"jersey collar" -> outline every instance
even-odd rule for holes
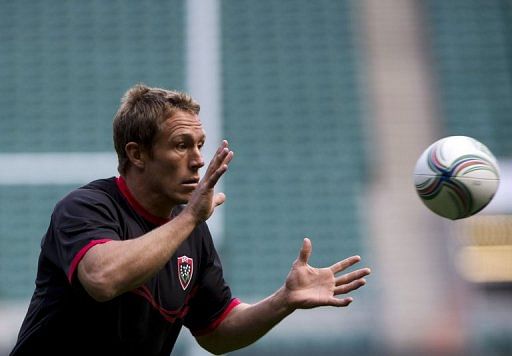
[[[143,207],[135,198],[130,192],[125,180],[122,176],[118,176],[120,177],[116,177],[116,183],[118,188],[126,199],[132,208],[142,217],[148,221],[156,225],[162,225],[171,220],[169,219],[159,217],[152,214]]]

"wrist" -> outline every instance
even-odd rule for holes
[[[278,310],[285,315],[288,315],[292,313],[297,309],[293,304],[290,299],[290,294],[286,287],[284,285],[278,289],[274,294],[274,306],[275,310]]]
[[[203,220],[195,213],[193,209],[192,209],[187,205],[181,212],[177,217],[178,218],[182,220],[187,224],[191,224],[195,227],[200,224]]]

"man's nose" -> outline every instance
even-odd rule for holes
[[[195,148],[192,154],[191,160],[190,163],[192,168],[198,169],[204,166],[205,165],[201,152],[199,148]]]

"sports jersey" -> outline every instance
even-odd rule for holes
[[[231,292],[223,277],[222,266],[206,223],[200,223],[180,246],[168,262],[155,276],[139,287],[106,302],[96,302],[84,289],[76,276],[78,264],[90,247],[114,240],[123,240],[136,238],[169,221],[150,214],[134,199],[122,177],[94,181],[70,193],[56,205],[47,231],[42,240],[35,289],[15,347],[10,355],[169,355],[183,325],[190,329],[193,335],[200,335],[213,330],[240,301],[232,297]],[[179,213],[180,209],[174,209],[173,216]]]

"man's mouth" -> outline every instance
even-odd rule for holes
[[[182,185],[193,187],[197,186],[198,182],[199,182],[199,178],[197,177],[191,177],[193,178],[189,178],[182,181]]]

